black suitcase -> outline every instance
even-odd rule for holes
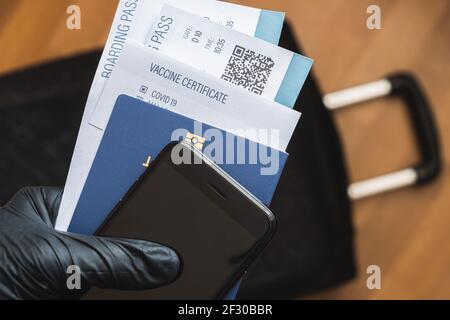
[[[242,283],[238,298],[291,298],[315,292],[339,284],[352,278],[355,274],[351,204],[348,194],[348,182],[339,138],[313,75],[306,82],[296,106],[303,116],[289,147],[290,157],[279,185],[271,208],[279,220],[277,233],[273,241],[248,272]],[[5,203],[15,191],[24,186],[35,185],[64,185],[85,103],[101,52],[97,51],[91,53],[37,67],[0,78],[0,203]],[[415,183],[422,183],[430,180],[438,174],[440,166],[438,145],[433,121],[425,100],[417,84],[410,76],[400,75],[388,78],[393,85],[390,93],[404,96],[409,106],[423,155],[423,164],[411,169],[418,173]],[[281,45],[293,51],[299,51],[290,28],[287,24],[283,32]]]

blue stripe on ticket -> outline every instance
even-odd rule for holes
[[[282,30],[285,17],[285,13],[267,10],[261,10],[261,12],[256,31],[255,36],[257,38],[264,40],[273,44],[278,45],[280,38]]]
[[[293,108],[295,104],[300,92],[303,85],[311,69],[313,63],[312,59],[305,57],[299,54],[294,54],[285,76],[276,97],[275,96],[275,101],[283,105]]]

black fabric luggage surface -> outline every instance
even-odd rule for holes
[[[352,240],[351,209],[347,193],[347,179],[339,140],[329,114],[323,105],[320,92],[313,76],[307,80],[295,108],[304,113],[288,150],[290,156],[271,208],[279,220],[277,233],[273,241],[249,271],[244,280],[238,298],[292,298],[333,286],[351,278],[355,272]],[[5,203],[13,193],[23,186],[34,185],[64,185],[85,103],[100,55],[98,51],[23,71],[0,78],[0,203]],[[298,51],[291,29],[286,24],[280,45],[294,51]]]
[[[0,205],[4,204],[21,187],[32,185],[59,186],[64,185],[89,89],[100,57],[100,52],[95,52],[37,67],[0,78]]]

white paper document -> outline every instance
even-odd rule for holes
[[[98,133],[98,129],[88,124],[93,112],[96,108],[98,100],[120,57],[127,39],[132,39],[145,44],[153,25],[164,4],[167,3],[225,25],[238,31],[254,36],[263,32],[259,28],[261,24],[262,16],[267,17],[262,10],[240,6],[219,1],[207,0],[120,0],[118,7],[105,48],[99,63],[86,104],[84,113],[72,159],[55,228],[62,231],[66,231],[90,169],[90,165],[92,161],[92,155],[96,150],[93,140]]]
[[[80,171],[86,172],[85,180],[93,162],[117,98],[121,94],[129,95],[150,103],[148,108],[155,108],[151,104],[158,106],[221,129],[232,132],[243,137],[279,150],[285,151],[292,135],[300,118],[300,113],[277,103],[249,93],[199,70],[156,52],[152,49],[135,41],[129,40],[125,46],[123,54],[104,89],[95,112],[99,121],[96,126],[88,125],[88,129],[80,134],[86,147],[84,162],[77,165],[83,166]],[[67,228],[70,223],[72,213],[59,217],[60,226]],[[85,132],[88,136],[81,136]]]
[[[147,44],[155,50],[182,62],[202,70],[214,76],[253,93],[278,102],[284,104],[289,107],[293,107],[303,84],[312,66],[312,60],[308,58],[257,38],[229,29],[222,25],[212,22],[170,5],[164,5],[153,27]]]

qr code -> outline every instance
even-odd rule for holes
[[[231,83],[244,88],[261,96],[275,65],[273,59],[264,55],[237,45],[234,50],[229,60],[224,73],[221,78]]]

